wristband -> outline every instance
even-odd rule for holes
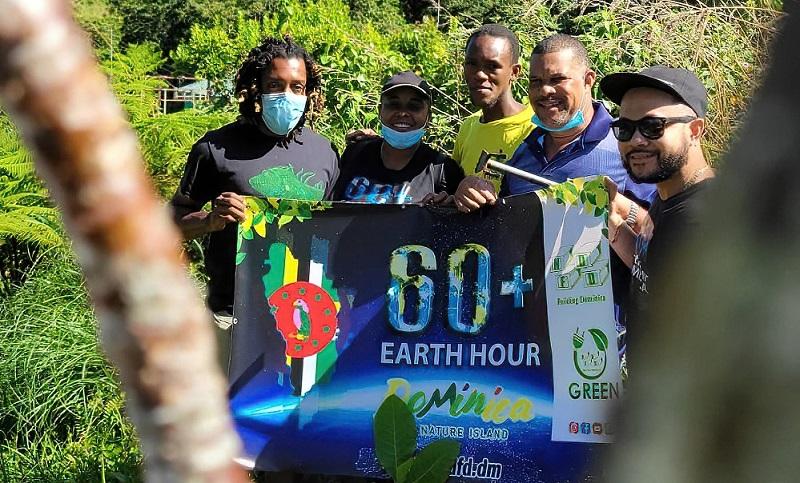
[[[628,226],[633,229],[636,223],[637,216],[639,207],[635,202],[631,201],[631,206],[630,204],[629,212],[625,221]]]

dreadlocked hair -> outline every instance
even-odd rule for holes
[[[264,72],[270,69],[274,59],[279,58],[285,59],[296,58],[304,61],[307,76],[306,87],[306,94],[308,101],[305,112],[294,129],[287,135],[287,142],[292,140],[300,128],[304,126],[306,121],[313,127],[314,122],[322,111],[324,103],[324,98],[321,88],[321,69],[311,56],[288,35],[282,38],[270,37],[266,38],[261,45],[252,49],[237,73],[235,80],[235,91],[241,116],[253,123],[261,123],[261,97],[260,82]]]

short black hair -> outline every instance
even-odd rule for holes
[[[310,125],[321,112],[324,104],[321,86],[321,69],[311,56],[288,35],[281,38],[269,37],[264,40],[261,45],[252,49],[236,74],[235,83],[235,90],[240,114],[245,118],[256,123],[260,122],[261,94],[260,82],[264,72],[271,68],[274,59],[279,58],[287,59],[296,58],[304,61],[307,78],[306,83],[306,94],[308,101],[305,113],[296,126],[287,136],[287,140],[291,140],[295,134],[304,124],[307,119]]]
[[[561,33],[555,33],[538,42],[534,48],[532,54],[537,55],[559,52],[565,50],[571,50],[576,60],[586,68],[590,68],[588,53],[584,45],[576,38],[570,35]]]
[[[487,24],[480,27],[473,32],[468,39],[465,46],[465,50],[469,48],[470,43],[479,37],[486,36],[505,39],[508,43],[512,54],[512,62],[516,64],[519,62],[520,52],[520,44],[517,35],[506,27],[499,24]]]

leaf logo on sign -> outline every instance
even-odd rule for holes
[[[573,361],[577,372],[584,378],[590,380],[597,379],[603,375],[607,365],[607,351],[609,344],[608,338],[602,330],[595,328],[587,329],[589,331],[581,331],[579,327],[573,335]],[[591,336],[587,339],[585,335],[586,332]]]

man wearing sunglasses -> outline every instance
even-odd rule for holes
[[[637,73],[618,73],[607,76],[600,83],[601,90],[609,99],[620,105],[620,117],[612,123],[612,131],[617,139],[624,166],[633,180],[640,183],[656,183],[658,194],[646,215],[626,197],[617,193],[614,184],[608,183],[612,195],[609,223],[611,245],[630,268],[633,276],[629,321],[635,326],[646,316],[649,295],[662,290],[662,273],[669,250],[680,242],[692,227],[699,224],[697,210],[703,198],[701,194],[714,174],[705,159],[701,146],[707,107],[707,91],[697,76],[688,70],[654,66]]]

